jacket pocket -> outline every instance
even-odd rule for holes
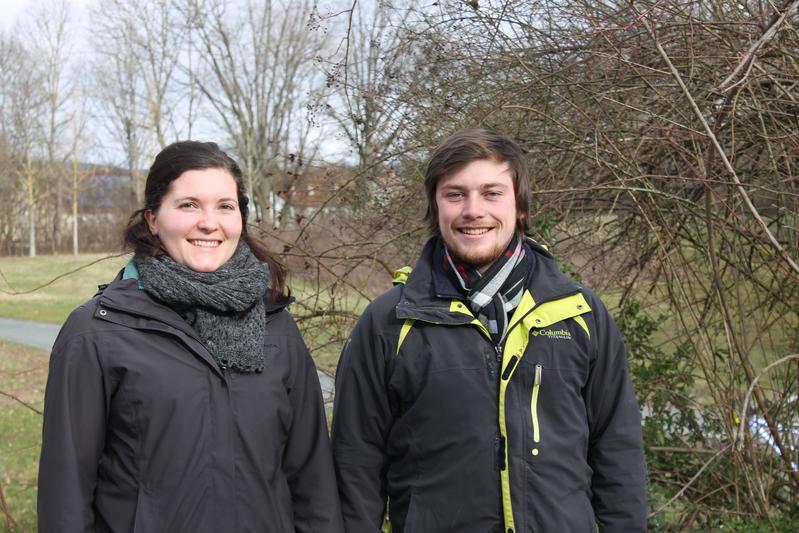
[[[408,506],[404,524],[400,533],[428,533],[440,531],[450,531],[453,529],[448,525],[452,518],[446,514],[451,508],[446,505],[440,505],[432,508],[427,499],[414,492],[411,492],[410,500]],[[395,529],[392,533],[399,533]]]
[[[411,492],[404,522],[403,528],[403,533],[413,533],[417,531],[418,527],[417,523],[419,522],[418,515],[419,512],[416,495],[412,492]],[[393,532],[393,530],[389,530],[389,532]]]
[[[137,495],[136,507],[133,526],[130,530],[134,533],[150,533],[164,530],[158,519],[159,515],[156,501],[148,495],[142,487],[139,487]]]
[[[538,456],[539,452],[538,445],[541,439],[540,430],[540,424],[538,414],[538,401],[542,378],[543,368],[541,364],[536,364],[535,369],[535,373],[531,396],[531,407],[530,405],[533,431],[533,446],[531,452],[533,456]]]

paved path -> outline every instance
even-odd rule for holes
[[[47,351],[51,350],[60,329],[59,325],[41,323],[29,321],[23,321],[5,318],[0,318],[0,338],[35,347]],[[333,402],[334,382],[332,378],[323,372],[318,371],[324,399],[326,406]]]
[[[0,338],[35,347],[49,352],[52,348],[53,344],[60,329],[60,325],[49,324],[27,321],[23,321],[4,318],[0,318]]]

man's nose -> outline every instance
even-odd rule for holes
[[[477,218],[483,215],[485,210],[484,207],[484,203],[482,197],[478,194],[469,194],[464,198],[463,211],[462,215],[471,218]]]

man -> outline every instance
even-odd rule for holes
[[[368,306],[344,348],[337,371],[335,408],[332,434],[340,494],[348,533],[392,532],[435,533],[644,531],[646,526],[644,465],[639,411],[628,374],[623,343],[616,326],[598,297],[560,273],[552,255],[525,236],[529,217],[529,190],[523,150],[508,138],[486,130],[468,129],[449,136],[433,153],[424,179],[428,205],[426,219],[432,234],[411,274]]]

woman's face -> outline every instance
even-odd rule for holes
[[[230,259],[236,250],[242,231],[242,220],[237,199],[236,183],[232,175],[222,168],[210,168],[186,171],[171,183],[168,193],[164,196],[156,213],[147,210],[145,217],[151,233],[159,238],[165,250],[173,260],[198,272],[213,272]]]

